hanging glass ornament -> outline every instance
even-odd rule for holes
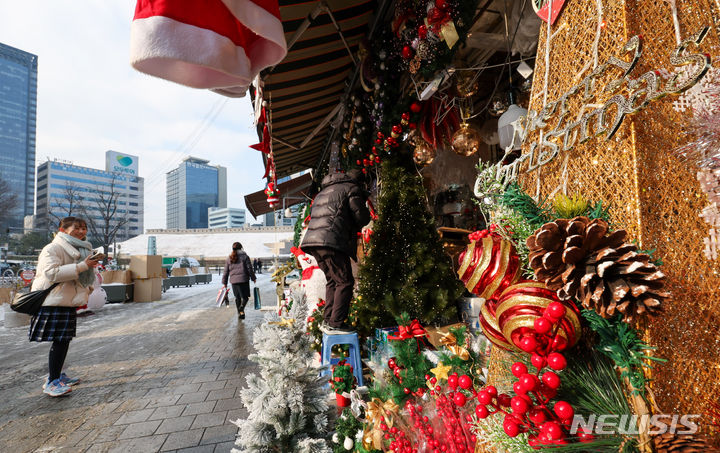
[[[468,71],[456,71],[456,89],[460,97],[468,97],[473,96],[477,92],[478,88],[478,83],[475,76],[476,75],[475,71],[466,70]]]
[[[420,137],[416,137],[414,141],[415,147],[413,154],[413,159],[415,163],[421,166],[425,166],[430,164],[434,159],[436,155],[436,150],[427,142]]]
[[[491,101],[489,106],[488,111],[492,116],[498,117],[507,111],[509,105],[507,101],[504,97],[499,96],[495,96]]]
[[[474,154],[478,151],[480,143],[480,134],[475,129],[470,127],[468,123],[463,122],[458,130],[453,135],[451,141],[452,150],[459,155],[466,156],[470,156]]]

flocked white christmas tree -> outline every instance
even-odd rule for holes
[[[267,316],[265,322],[253,332],[253,343],[257,353],[247,357],[259,365],[261,375],[251,374],[247,376],[248,387],[241,391],[240,396],[249,413],[248,419],[233,422],[240,428],[233,453],[246,452],[270,453],[274,452],[291,453],[332,453],[326,440],[328,436],[327,400],[328,391],[324,386],[326,379],[319,377],[319,368],[314,363],[313,352],[310,348],[311,336],[307,335],[303,323],[292,318],[281,318],[274,313]],[[293,296],[293,306],[289,316],[304,312],[305,296],[296,292]]]

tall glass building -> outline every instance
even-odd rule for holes
[[[34,208],[37,98],[37,56],[4,44],[0,43],[0,178],[6,181],[17,197],[16,207],[7,213],[0,213],[0,222],[4,227],[22,228],[24,224],[24,216],[33,214]]]
[[[115,240],[121,242],[144,233],[144,179],[138,176],[138,157],[110,150],[106,152],[106,166],[105,170],[74,165],[70,162],[54,161],[46,161],[38,166],[37,175],[37,203],[36,228],[54,232],[60,219],[69,215],[80,216],[93,223],[98,230],[117,229]],[[107,215],[108,210],[115,210],[112,216]],[[98,243],[102,238],[92,238]]]
[[[167,173],[166,213],[167,229],[203,229],[208,228],[208,209],[212,207],[227,208],[227,171],[225,167],[208,165],[210,161],[192,157],[188,157],[175,169]]]

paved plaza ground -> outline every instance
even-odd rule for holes
[[[27,328],[0,328],[0,450],[4,453],[39,452],[117,452],[130,453],[167,451],[188,452],[230,452],[238,428],[230,421],[247,416],[237,392],[245,383],[244,376],[257,369],[246,357],[253,352],[252,331],[262,320],[264,313],[253,309],[250,301],[245,321],[238,322],[234,306],[217,308],[213,304],[220,284],[217,274],[212,284],[169,289],[161,302],[110,304],[88,316],[78,318],[78,336],[72,341],[66,363],[66,374],[83,379],[67,397],[52,398],[42,393],[41,387],[47,372],[48,343],[31,343],[27,341]],[[267,275],[258,275],[264,304],[274,304],[274,288]]]

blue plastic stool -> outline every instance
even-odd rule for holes
[[[358,386],[363,386],[362,365],[358,337],[357,333],[353,332],[348,334],[330,335],[323,333],[321,358],[322,357],[322,366],[327,366],[337,364],[341,359],[335,358],[331,358],[332,347],[336,345],[349,345],[350,355],[346,360],[353,368],[354,377],[356,377]],[[329,374],[331,369],[327,368],[322,371],[321,375]]]

